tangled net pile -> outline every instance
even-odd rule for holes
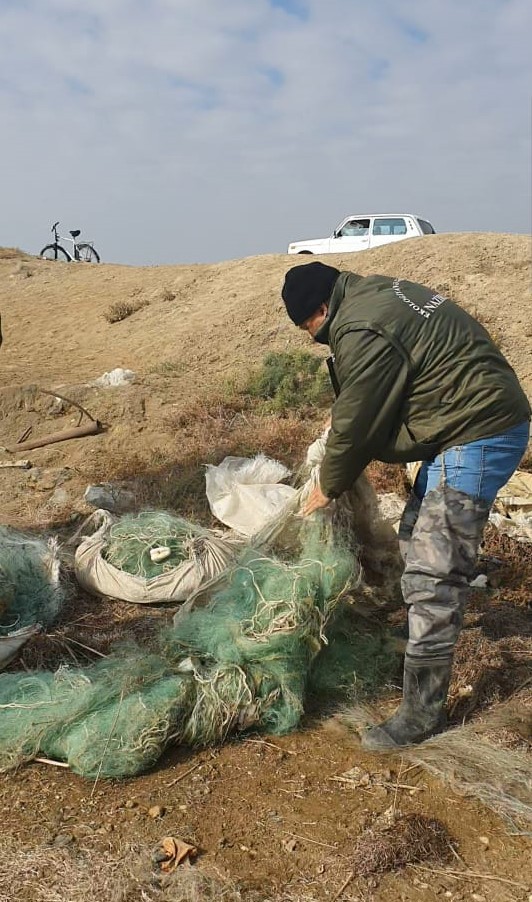
[[[354,555],[325,535],[323,522],[305,525],[299,556],[290,565],[247,548],[236,565],[200,595],[194,606],[184,605],[172,628],[163,630],[153,650],[130,646],[85,669],[61,668],[56,672],[11,673],[0,676],[0,705],[2,721],[0,740],[0,770],[4,771],[39,755],[66,761],[73,771],[87,777],[122,777],[136,774],[152,766],[170,742],[197,746],[221,742],[234,730],[252,727],[282,734],[296,726],[301,716],[311,668],[342,606],[341,599],[348,586],[359,581],[361,571]]]
[[[194,538],[206,532],[199,527],[195,527],[188,521],[164,512],[147,511],[136,514],[122,516],[110,529],[105,551],[105,559],[114,566],[135,576],[147,579],[153,578],[177,566],[189,557],[187,549]],[[169,555],[162,561],[153,560],[149,552],[158,548],[168,549]]]
[[[39,623],[43,626],[50,625],[56,618],[66,595],[59,581],[59,562],[56,543],[34,538],[0,525],[0,635]]]

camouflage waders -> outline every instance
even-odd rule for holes
[[[426,494],[422,502],[407,504],[400,531],[400,542],[405,551],[405,568],[402,579],[403,596],[408,609],[409,637],[406,652],[409,657],[451,660],[453,652],[462,624],[463,616],[469,592],[469,582],[474,576],[478,552],[491,505],[442,483],[440,486]],[[407,545],[406,538],[410,528],[412,534]],[[417,519],[412,519],[417,505]]]
[[[406,649],[404,668],[403,700],[397,712],[383,724],[369,729],[363,736],[363,746],[370,750],[390,749],[422,741],[445,727],[445,705],[451,673],[454,648],[460,632],[469,591],[469,581],[473,577],[479,548],[491,505],[447,485],[442,481],[438,487],[427,493],[421,502],[413,492],[403,514],[399,532],[400,546],[405,562],[402,584],[403,596],[408,609],[409,638]]]

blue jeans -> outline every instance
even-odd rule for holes
[[[449,448],[430,461],[423,463],[414,486],[415,495],[422,500],[426,494],[442,483],[482,501],[492,504],[500,488],[505,485],[519,465],[528,445],[530,423],[526,421],[496,436]]]
[[[408,608],[409,638],[406,650],[407,659],[450,662],[461,627],[469,591],[469,584],[475,572],[476,558],[491,505],[498,491],[509,479],[517,467],[527,447],[530,425],[526,422],[493,437],[449,448],[431,461],[423,463],[401,520],[399,538],[405,565],[402,581],[403,596]]]

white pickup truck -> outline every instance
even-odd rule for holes
[[[383,214],[351,214],[342,221],[329,237],[289,243],[288,254],[317,254],[355,252],[406,239],[435,233],[432,224],[416,215],[401,213],[387,213]]]

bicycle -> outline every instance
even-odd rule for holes
[[[68,233],[73,237],[69,238],[59,235],[57,229],[59,221],[52,226],[51,231],[54,236],[54,243],[45,246],[40,252],[40,257],[50,260],[58,260],[64,262],[100,262],[100,256],[91,243],[77,243],[76,239],[81,235],[81,230],[73,230]],[[72,243],[73,247],[73,254],[69,253],[58,241],[67,241]]]

